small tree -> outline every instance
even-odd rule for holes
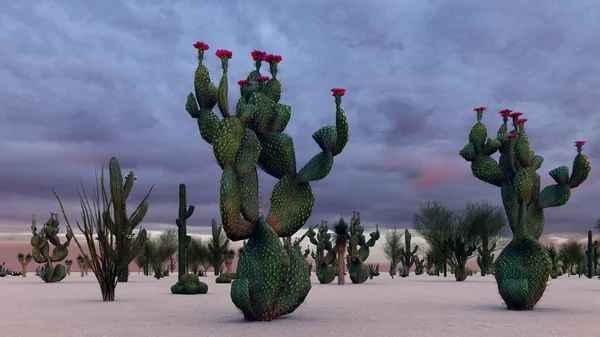
[[[339,220],[333,225],[333,238],[336,251],[337,265],[337,269],[338,285],[345,285],[346,258],[346,254],[345,254],[350,237],[350,228],[348,223],[344,219],[342,213]]]
[[[201,238],[192,236],[186,252],[189,270],[194,274],[198,274],[200,266],[205,266],[203,265],[209,264],[208,258],[209,254],[208,249],[203,242]]]
[[[453,236],[456,223],[456,216],[454,212],[437,202],[428,202],[421,207],[420,212],[414,215],[413,222],[413,227],[417,232],[427,243],[430,248],[435,251],[435,255],[440,257],[437,266],[443,268],[444,277],[447,277],[447,264],[450,257],[450,251],[448,246],[448,242]]]
[[[402,245],[402,241],[403,234],[396,228],[386,232],[384,236],[384,241],[383,252],[386,258],[390,264],[390,268],[389,272],[392,280],[396,274],[397,267],[400,262],[401,254],[403,246]]]
[[[150,264],[154,272],[156,278],[159,279],[163,276],[166,265],[172,256],[174,255],[178,248],[178,234],[176,229],[168,229],[160,233],[156,238],[149,239],[147,243],[150,252],[149,259]]]

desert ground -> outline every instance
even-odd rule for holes
[[[4,336],[35,336],[41,333],[45,336],[128,336],[271,336],[394,336],[495,337],[518,336],[522,337],[545,336],[600,336],[597,322],[600,305],[597,299],[600,294],[600,280],[564,276],[550,281],[545,295],[533,311],[519,312],[506,310],[498,294],[493,276],[472,275],[464,282],[455,282],[450,274],[447,278],[423,275],[392,279],[385,273],[363,284],[338,286],[336,281],[328,285],[320,285],[313,274],[313,287],[305,302],[293,313],[270,322],[246,322],[229,299],[229,284],[216,284],[213,276],[200,278],[210,286],[206,295],[172,295],[169,287],[177,281],[175,274],[159,280],[132,272],[128,283],[118,283],[115,302],[102,302],[98,285],[92,273],[83,278],[74,273],[61,282],[53,284],[45,284],[32,273],[27,278],[15,277],[0,278],[0,328]]]

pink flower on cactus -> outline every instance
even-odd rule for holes
[[[505,117],[505,116],[509,116],[509,114],[513,111],[509,109],[504,109],[499,111],[500,116]]]
[[[262,60],[267,55],[266,52],[264,52],[259,50],[255,50],[251,52],[251,55],[254,61]]]
[[[267,76],[260,76],[255,80],[259,82],[264,82],[269,80],[269,77]]]
[[[522,118],[517,120],[516,119],[515,124],[519,124],[527,122],[528,119],[524,118]]]
[[[240,86],[247,85],[251,85],[251,82],[247,80],[240,80],[236,83]]]
[[[267,62],[271,62],[273,59],[276,63],[280,63],[282,60],[282,56],[278,55],[268,54],[269,55],[264,55],[263,60],[263,61]]]
[[[577,141],[576,141],[574,146],[582,146],[586,144],[586,141],[584,140],[579,140]]]
[[[479,111],[483,112],[483,111],[487,110],[486,107],[480,106],[482,107],[477,107],[473,109],[475,112],[479,112]]]
[[[507,140],[508,139],[512,139],[517,138],[519,134],[517,133],[512,133],[514,134],[510,134],[506,135]]]
[[[199,49],[201,48],[205,51],[209,49],[209,47],[206,43],[199,41],[197,41],[197,42],[193,44],[193,46],[195,49]]]
[[[340,97],[345,95],[346,91],[346,89],[340,88],[332,88],[331,90],[333,94],[331,95],[334,96],[339,95]]]
[[[508,117],[515,118],[513,117],[518,117],[524,114],[521,112],[512,112],[514,113],[510,113],[509,112]]]
[[[229,59],[233,58],[232,57],[232,52],[228,50],[220,49],[216,51],[216,55],[219,59],[220,58],[224,56],[225,56]]]

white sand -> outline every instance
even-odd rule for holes
[[[293,313],[269,322],[246,322],[229,299],[229,284],[215,284],[214,277],[202,278],[209,286],[209,293],[205,295],[186,296],[170,294],[170,287],[175,281],[175,275],[161,280],[131,274],[129,283],[120,283],[117,288],[115,302],[102,302],[98,284],[92,274],[82,279],[76,273],[57,284],[45,284],[31,273],[27,278],[13,277],[0,278],[0,336],[112,336],[116,337],[153,336],[262,336],[406,336],[410,337],[431,336],[523,337],[534,336],[600,336],[600,329],[597,323],[600,312],[600,280],[564,276],[550,282],[545,295],[535,309],[529,312],[516,312],[506,310],[497,292],[494,278],[475,275],[462,282],[454,282],[452,278],[413,275],[404,279],[397,277],[393,280],[385,274],[359,285],[320,285],[313,276],[313,287],[305,303]]]

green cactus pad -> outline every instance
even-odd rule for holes
[[[223,122],[215,139],[213,145],[213,152],[217,161],[222,168],[225,165],[235,165],[236,156],[242,144],[242,140],[245,134],[245,129],[238,118],[226,118]]]
[[[280,100],[281,96],[282,87],[280,82],[275,78],[273,78],[266,82],[264,91],[266,96],[268,97],[275,102],[277,102]]]
[[[287,314],[292,312],[303,303],[311,288],[310,275],[310,270],[306,266],[306,261],[300,250],[290,245],[284,247],[289,259],[289,266],[282,293],[278,299],[277,304],[279,316]]]
[[[228,117],[229,116],[228,93],[228,82],[227,78],[226,73],[224,73],[220,81],[218,89],[218,106],[219,110],[224,117]]]
[[[337,105],[336,108],[336,131],[337,135],[336,146],[333,152],[333,156],[337,155],[342,152],[342,151],[348,142],[349,138],[349,127],[345,112],[341,106]]]
[[[477,158],[477,154],[474,147],[472,143],[469,143],[463,147],[464,148],[459,151],[459,155],[467,161],[471,162],[475,160]]]
[[[208,69],[204,65],[200,65],[196,68],[194,80],[194,83],[196,98],[201,110],[204,109],[209,110],[213,108],[217,102],[218,91],[215,85],[210,81],[210,77]]]
[[[241,145],[237,154],[235,162],[236,171],[238,175],[244,175],[256,167],[262,148],[261,144],[256,135],[253,131],[247,128],[244,128],[244,133],[242,139]]]
[[[204,294],[208,293],[208,284],[201,282],[196,274],[187,273],[187,274],[182,275],[180,280],[171,287],[172,294],[183,294],[187,295]]]
[[[317,278],[321,284],[328,284],[332,282],[335,278],[336,274],[335,270],[331,265],[327,265],[325,266],[317,269],[316,276],[317,274]]]
[[[541,192],[539,198],[539,202],[540,206],[544,208],[551,207],[556,207],[561,206],[567,203],[569,199],[571,194],[569,185],[565,184],[556,184],[545,187]]]
[[[277,104],[275,110],[275,115],[272,121],[271,132],[283,132],[287,126],[288,123],[291,117],[291,106],[282,104]]]
[[[314,197],[310,185],[306,183],[297,183],[294,179],[289,176],[285,176],[274,186],[270,201],[271,206],[267,221],[279,236],[284,237],[290,236],[302,228],[310,216],[314,203]]]
[[[474,125],[470,131],[469,136],[469,142],[473,144],[475,149],[478,153],[483,149],[487,136],[487,129],[484,124],[483,124],[479,122]]]
[[[221,181],[220,198],[220,211],[224,229],[231,240],[236,241],[246,239],[252,232],[255,226],[240,217],[240,202],[237,176],[234,169],[229,165],[224,167]]]
[[[252,95],[248,103],[255,106],[256,108],[252,117],[254,129],[255,132],[261,135],[265,135],[270,132],[272,122],[275,116],[276,111],[275,108],[275,104],[270,98],[263,94],[257,92]]]
[[[574,158],[573,164],[573,171],[571,176],[569,180],[569,185],[571,188],[575,188],[585,181],[588,177],[591,169],[591,164],[589,158],[584,155],[580,153]]]
[[[257,113],[257,109],[254,105],[250,104],[246,104],[243,100],[244,99],[240,99],[236,108],[236,117],[238,117],[242,123],[242,124],[246,125],[246,124],[250,125],[253,117]]]
[[[529,139],[527,135],[521,135],[516,139],[515,146],[515,156],[518,162],[523,166],[527,166],[531,165],[531,158],[532,154],[530,150]]]
[[[514,183],[515,193],[519,201],[524,201],[527,205],[530,201],[533,193],[532,189],[535,182],[535,178],[536,174],[534,170],[528,167],[525,167],[516,174],[514,179]]]
[[[289,135],[282,133],[269,133],[265,139],[262,142],[263,149],[259,158],[260,167],[268,174],[280,180],[284,175],[293,175],[296,171],[296,164],[295,153],[292,139]]]
[[[259,216],[258,184],[258,176],[256,168],[255,166],[250,172],[242,176],[238,176],[238,187],[240,195],[240,210],[245,219],[252,223],[258,222]]]
[[[504,180],[504,176],[497,162],[493,158],[486,156],[479,156],[472,162],[471,166],[472,172],[474,176],[483,181],[496,186],[500,186]]]
[[[189,93],[191,94],[188,94],[186,103],[185,107],[187,112],[189,113],[192,118],[198,118],[199,114],[199,110],[193,93]]]
[[[494,154],[501,146],[502,145],[500,141],[498,139],[494,138],[488,138],[488,139],[483,149],[483,154],[487,156]]]
[[[201,137],[209,144],[213,144],[221,126],[221,122],[215,113],[210,110],[206,109],[200,109],[199,114],[197,121]]]
[[[330,126],[325,126],[315,132],[312,137],[318,145],[323,151],[331,151],[336,147],[337,134],[336,130],[334,126],[328,125]]]
[[[557,184],[567,184],[569,181],[569,170],[567,166],[560,166],[550,171],[549,174],[554,180]]]
[[[326,177],[330,172],[332,168],[333,164],[333,154],[329,151],[317,153],[299,172],[296,178],[298,182],[304,182],[315,181],[320,180]]]

